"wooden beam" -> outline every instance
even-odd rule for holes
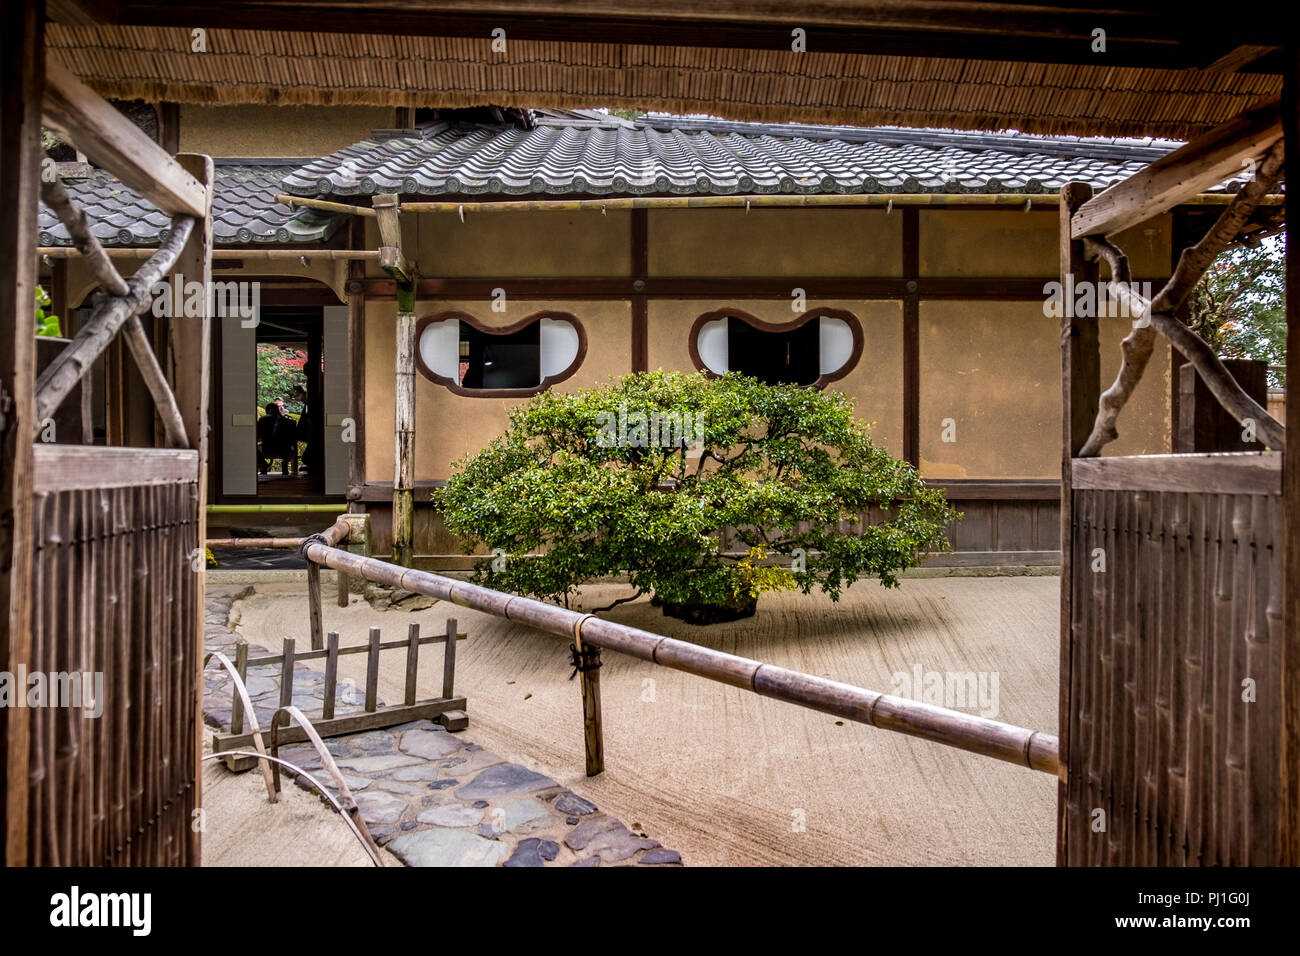
[[[209,447],[208,410],[209,406],[212,332],[211,296],[204,294],[201,316],[173,316],[169,322],[169,360],[172,388],[190,447],[198,452],[197,499],[195,503],[195,547],[202,548],[206,537],[206,513]],[[175,263],[173,282],[200,282],[205,291],[211,288],[211,256],[213,237],[211,212],[214,178],[213,162],[209,156],[198,154],[178,154],[175,164],[200,186],[200,219],[194,226]],[[198,666],[190,691],[197,696],[198,713],[202,713],[204,641],[204,605],[201,599],[196,602],[195,616],[191,622]],[[202,756],[203,726],[200,720],[195,730],[198,740],[194,773],[193,806],[201,806]],[[191,859],[200,860],[201,833],[194,827],[191,838]],[[206,561],[199,560],[196,572],[198,595],[204,594]]]
[[[1062,402],[1062,433],[1060,529],[1061,548],[1058,725],[1061,778],[1058,783],[1057,830],[1057,863],[1062,866],[1070,859],[1068,843],[1069,783],[1066,777],[1070,763],[1070,735],[1072,715],[1073,609],[1073,532],[1072,461],[1089,436],[1097,410],[1100,393],[1100,353],[1097,317],[1080,316],[1063,300],[1061,336]],[[1073,214],[1092,198],[1092,187],[1081,183],[1071,183],[1062,188],[1059,221],[1061,282],[1063,289],[1098,280],[1098,266],[1086,258],[1082,241],[1070,237]]]
[[[1071,223],[1070,235],[1075,239],[1092,235],[1110,235],[1146,221],[1180,204],[1199,193],[1247,171],[1247,161],[1258,162],[1282,136],[1280,98],[1273,98],[1196,139],[1085,203],[1075,214]]]
[[[37,281],[35,247],[41,152],[41,118],[34,104],[41,102],[44,72],[43,3],[39,0],[13,0],[0,9],[0,210],[0,260],[6,267],[0,282],[0,670],[12,672],[29,663],[32,634],[31,626],[33,534],[34,411],[33,390],[35,375],[34,298]],[[28,731],[28,708],[0,707],[0,863],[17,866],[27,863]]]
[[[372,200],[379,228],[382,244],[379,253],[380,266],[398,281],[410,281],[414,279],[414,272],[403,251],[401,229],[399,218],[401,209],[398,197],[393,194],[380,194],[374,196]]]
[[[43,100],[44,121],[99,166],[109,170],[125,184],[170,216],[181,215],[200,216],[204,200],[203,187],[128,119],[56,61],[50,60],[46,66],[46,81]]]

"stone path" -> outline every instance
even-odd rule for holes
[[[375,840],[409,866],[573,866],[681,864],[681,855],[601,812],[595,805],[545,776],[494,755],[466,739],[464,733],[451,734],[432,721],[422,720],[386,729],[330,738],[326,742]],[[232,658],[239,638],[231,614],[237,601],[253,592],[251,586],[209,587],[206,596],[206,649],[222,651]],[[229,728],[232,681],[216,664],[205,671],[204,721],[211,727]],[[261,726],[267,727],[279,701],[278,667],[249,668],[248,688]],[[324,675],[300,663],[295,667],[293,701],[309,718],[320,714]],[[280,754],[329,786],[333,783],[313,747],[303,744],[283,748]],[[335,711],[340,715],[361,710],[353,688],[340,686]],[[270,651],[250,643],[252,656]],[[311,790],[313,785],[300,776],[298,786]]]

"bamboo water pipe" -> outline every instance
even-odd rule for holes
[[[324,533],[307,539],[301,551],[307,560],[387,586],[431,596],[574,640],[578,646],[589,645],[610,650],[853,721],[914,736],[1055,775],[1059,774],[1058,737],[925,703],[884,694],[722,652],[520,596],[512,595],[423,571],[408,569],[347,552],[333,546],[347,534],[347,523],[341,520]]]

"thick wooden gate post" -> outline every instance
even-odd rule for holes
[[[34,391],[35,371],[34,300],[37,271],[36,241],[41,149],[41,126],[45,63],[43,31],[45,12],[42,0],[5,2],[0,18],[0,207],[0,261],[7,265],[0,283],[0,670],[14,672],[28,664],[31,641],[33,489],[35,414]],[[4,706],[0,711],[0,864],[17,865],[27,863],[28,709]]]
[[[1281,810],[1280,865],[1300,866],[1300,589],[1295,582],[1300,575],[1300,441],[1293,439],[1286,442],[1283,464],[1283,539],[1282,582],[1292,582],[1283,588],[1282,629],[1282,725],[1280,791],[1284,804]],[[1300,342],[1300,241],[1286,242],[1286,308],[1288,341],[1294,345],[1286,352],[1285,420],[1288,428],[1300,426],[1300,349],[1293,344]],[[1300,151],[1300,50],[1293,46],[1287,49],[1282,107],[1284,140],[1288,161]],[[1290,215],[1287,207],[1286,224],[1289,235]]]
[[[1075,211],[1092,196],[1093,189],[1087,184],[1069,183],[1061,189],[1060,216],[1062,406],[1063,426],[1060,516],[1061,577],[1058,712],[1059,754],[1057,864],[1067,866],[1070,856],[1067,827],[1069,791],[1071,695],[1073,636],[1072,630],[1073,522],[1072,461],[1089,437],[1098,411],[1100,392],[1100,354],[1097,316],[1076,316],[1074,290],[1084,283],[1097,283],[1098,267],[1084,257],[1082,240],[1071,240],[1071,219]]]

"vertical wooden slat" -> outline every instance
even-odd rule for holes
[[[295,660],[295,638],[287,635],[283,640],[282,661],[281,666],[280,707],[288,707],[292,702]]]
[[[379,658],[380,630],[377,626],[369,628],[365,698],[364,710],[371,713],[377,709],[377,689]]]
[[[308,562],[307,575],[309,596],[310,641],[312,650],[320,650],[323,646],[322,600],[320,574],[320,566],[312,562]]]
[[[244,711],[242,699],[237,689],[232,682],[232,702],[231,733],[236,734],[243,733],[244,725]],[[247,672],[248,650],[248,644],[241,640],[236,644],[235,668],[241,681],[246,681]]]
[[[339,633],[331,630],[326,637],[327,651],[322,716],[324,720],[333,719],[335,710],[335,702],[337,683],[337,673],[339,642]],[[240,732],[232,729],[234,733]]]
[[[412,621],[408,626],[408,640],[406,662],[405,688],[404,703],[409,706],[415,704],[417,690],[416,685],[418,670],[419,648],[419,624]]]
[[[458,623],[453,617],[446,622],[446,637],[444,649],[442,696],[445,700],[454,697],[454,685]]]

